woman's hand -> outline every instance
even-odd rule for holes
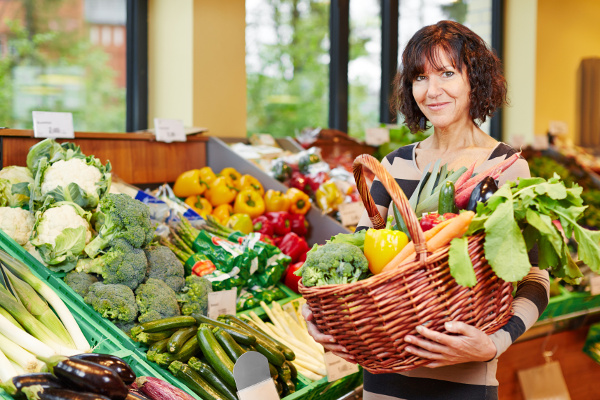
[[[446,330],[456,335],[444,334],[419,325],[416,329],[418,333],[425,338],[421,338],[411,335],[407,335],[404,340],[411,345],[406,347],[406,351],[416,355],[422,358],[434,360],[425,366],[429,368],[435,368],[443,366],[476,361],[489,361],[495,357],[497,351],[494,344],[487,334],[474,327],[459,321],[454,321],[445,323]]]
[[[350,362],[356,363],[354,356],[348,353],[345,347],[336,343],[335,339],[333,336],[322,333],[313,322],[314,317],[307,304],[303,305],[301,312],[307,323],[307,327],[309,334],[313,337],[315,341],[321,344],[325,349]]]

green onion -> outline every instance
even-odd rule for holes
[[[13,258],[4,251],[0,250],[0,261],[15,275],[26,282],[50,304],[61,320],[71,337],[77,349],[81,352],[89,352],[91,347],[71,313],[59,296],[45,283],[31,272],[28,266],[22,262]]]

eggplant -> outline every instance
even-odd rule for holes
[[[71,385],[75,388],[84,392],[90,392],[100,394],[114,400],[124,400],[127,396],[128,392],[128,388],[118,374],[109,368],[89,361],[70,358],[59,362],[53,368],[53,372],[65,385]]]
[[[44,389],[51,388],[63,388],[64,386],[60,380],[51,373],[31,373],[27,374],[23,374],[12,378],[12,382],[17,392],[11,393],[14,397],[21,397],[25,395],[22,391],[25,388],[36,385]]]
[[[141,392],[135,389],[130,389],[127,397],[126,400],[150,400],[150,398],[146,396]]]
[[[108,397],[94,393],[82,392],[75,391],[61,388],[47,388],[43,389],[40,389],[36,391],[32,391],[30,395],[35,394],[36,398],[40,400],[110,400]]]
[[[129,365],[122,359],[116,356],[108,354],[87,353],[83,353],[70,357],[76,359],[88,361],[104,366],[116,372],[126,385],[133,383],[136,379],[136,375]]]
[[[481,202],[484,203],[499,189],[495,181],[491,176],[486,176],[480,183],[476,185],[471,194],[466,209],[472,211],[476,213],[477,203]]]

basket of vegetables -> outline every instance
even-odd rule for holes
[[[314,322],[321,331],[331,335],[351,353],[359,364],[372,373],[392,373],[410,370],[430,362],[404,350],[407,345],[403,338],[408,334],[418,336],[416,329],[419,324],[446,334],[445,321],[462,321],[490,334],[501,328],[511,316],[512,284],[524,278],[532,268],[528,253],[536,244],[539,251],[539,267],[570,283],[577,283],[583,276],[578,266],[585,263],[594,273],[600,273],[600,232],[585,229],[577,222],[585,209],[582,198],[582,188],[575,184],[567,187],[557,174],[548,180],[538,177],[522,178],[515,182],[507,182],[492,191],[483,189],[504,170],[519,157],[518,152],[490,170],[467,179],[473,168],[448,173],[437,164],[429,178],[425,177],[421,181],[430,197],[437,192],[439,200],[416,204],[408,200],[391,175],[373,158],[367,155],[359,156],[354,163],[355,179],[374,228],[354,234],[337,235],[325,244],[311,249],[299,273],[303,277],[298,287],[314,316]],[[396,237],[404,234],[385,225],[367,189],[362,172],[363,166],[374,172],[393,199],[394,218],[402,231],[404,227],[413,241]],[[445,210],[447,203],[467,209],[444,220],[425,232],[429,217],[417,218],[417,213]],[[572,255],[564,237],[573,237],[578,245],[578,255]],[[458,188],[455,194],[448,182],[455,182]]]

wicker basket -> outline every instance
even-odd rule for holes
[[[365,183],[363,175],[363,165],[373,171],[382,183],[401,213],[414,240],[418,256],[415,260],[402,263],[397,269],[379,274],[352,284],[305,287],[300,283],[299,288],[314,316],[314,322],[321,331],[331,335],[353,355],[358,363],[371,373],[394,373],[410,370],[426,364],[430,361],[406,352],[404,338],[408,334],[419,336],[415,328],[422,324],[436,331],[445,332],[444,323],[448,321],[461,321],[476,327],[489,334],[501,328],[512,315],[512,284],[498,279],[484,257],[484,233],[469,237],[468,251],[475,269],[477,284],[472,288],[459,286],[450,274],[448,266],[448,245],[432,253],[427,252],[423,233],[405,195],[392,177],[375,158],[365,154],[356,158],[353,165],[358,188],[374,227],[382,228],[384,224]]]

